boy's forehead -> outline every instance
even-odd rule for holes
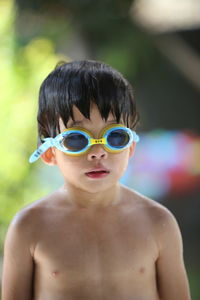
[[[72,108],[74,119],[74,120],[78,119],[79,120],[85,120],[83,119],[87,120],[87,119],[75,105],[73,105]],[[90,104],[90,117],[92,116],[96,116],[96,115],[100,116],[100,112],[96,104],[92,102]],[[111,113],[108,115],[112,115]]]
[[[74,118],[74,122],[72,118],[69,118],[68,122],[67,123],[67,128],[72,126],[76,121],[77,126],[79,122],[84,123],[89,121],[89,119],[86,118],[74,104],[72,108]],[[100,113],[96,104],[92,103],[90,109],[90,120],[91,120],[97,121],[99,117],[101,120],[102,118],[100,114]],[[61,118],[59,118],[59,123],[60,129],[61,131],[65,129],[66,128]],[[114,117],[112,113],[110,112],[108,116],[108,120],[110,119],[114,119]]]
[[[74,119],[75,120],[81,120],[85,118],[84,116],[80,111],[74,104],[72,108]],[[71,118],[70,117],[69,121],[73,120]]]

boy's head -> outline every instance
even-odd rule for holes
[[[41,143],[42,139],[48,137],[55,137],[60,131],[60,124],[59,120],[61,119],[63,124],[67,127],[67,123],[70,118],[74,121],[73,110],[73,106],[76,106],[79,110],[86,118],[90,119],[90,109],[92,103],[96,104],[100,113],[102,118],[106,121],[110,112],[111,112],[116,119],[117,123],[121,123],[134,130],[139,119],[134,100],[132,88],[126,79],[117,71],[105,63],[89,60],[83,60],[81,61],[75,61],[67,63],[59,63],[53,71],[48,76],[41,85],[39,97],[38,122],[38,127],[39,143]]]

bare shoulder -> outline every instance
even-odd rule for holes
[[[32,203],[29,204],[24,207],[19,211],[17,212],[12,221],[11,224],[15,224],[17,226],[22,226],[27,225],[33,222],[37,222],[42,213],[43,213],[48,209],[49,205],[49,200],[51,199],[51,195],[49,195],[45,197],[37,200]]]
[[[176,232],[179,234],[179,227],[175,218],[171,211],[161,204],[135,191],[123,186],[123,193],[125,196],[125,203],[136,211],[140,216],[142,220],[146,219],[149,223],[156,231],[158,234],[161,233],[163,234],[166,230],[167,232],[171,231]]]
[[[17,212],[11,221],[8,229],[8,233],[11,232],[17,234],[23,234],[23,236],[30,236],[33,238],[37,231],[39,231],[45,220],[52,210],[52,209],[56,207],[57,191],[47,196],[27,205]]]

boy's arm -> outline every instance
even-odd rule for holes
[[[21,213],[15,217],[9,227],[6,237],[4,248],[3,272],[2,285],[2,300],[31,300],[33,296],[32,291],[33,265],[33,259],[31,253],[31,238],[32,234],[27,223],[27,218]]]
[[[184,300],[191,300],[188,282],[183,259],[183,250],[182,239],[180,231],[177,223],[173,215],[169,211],[165,210],[161,214],[160,222],[158,222],[158,228],[159,235],[158,233],[159,256],[157,262],[157,276],[158,288],[160,296],[162,300],[175,300],[179,299]]]

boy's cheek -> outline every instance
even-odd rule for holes
[[[85,161],[84,156],[72,157],[62,152],[54,147],[53,147],[49,149],[42,155],[42,159],[46,164],[51,165],[57,165],[63,169],[66,167],[70,167],[74,168],[79,167],[83,165],[83,159],[85,163]],[[127,149],[117,154],[110,154],[106,160],[102,160],[102,162],[106,165],[109,161],[109,165],[113,160],[113,164],[117,159],[117,162],[120,158],[123,166],[123,161],[128,159],[132,156],[134,155],[135,147],[136,143],[134,143]]]
[[[83,165],[83,159],[80,155],[80,157],[75,157],[68,155],[57,149],[56,148],[54,153],[55,159],[55,163],[61,171],[62,173],[69,172],[71,170],[70,172],[73,173],[73,171],[77,170],[78,168],[79,172],[81,167],[82,169]]]

